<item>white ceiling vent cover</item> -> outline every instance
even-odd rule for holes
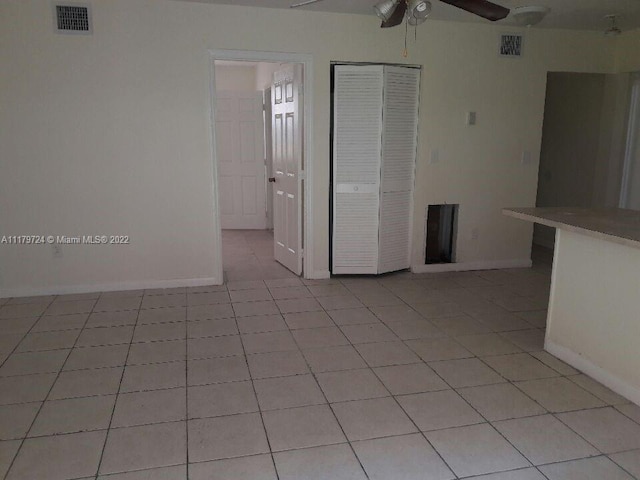
[[[54,3],[54,20],[56,32],[68,34],[92,34],[91,10],[89,5],[85,4],[71,3]]]
[[[500,55],[506,57],[522,57],[523,40],[523,36],[518,34],[502,34],[500,42]]]

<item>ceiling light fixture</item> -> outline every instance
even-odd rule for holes
[[[524,6],[515,8],[512,11],[512,17],[518,25],[529,27],[540,23],[550,10],[548,7],[538,6]]]
[[[605,19],[609,19],[611,21],[611,25],[609,29],[608,29],[603,33],[607,36],[617,36],[621,34],[622,33],[621,29],[617,27],[617,15],[613,14],[609,14],[604,17]]]
[[[419,0],[410,0],[408,7],[408,20],[409,25],[415,26],[425,22],[427,18],[431,12],[431,4],[429,1]]]
[[[401,0],[382,0],[373,7],[376,14],[384,23],[389,20],[395,11],[396,8],[400,1]]]

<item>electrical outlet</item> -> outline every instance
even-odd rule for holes
[[[63,256],[63,254],[61,246],[56,244],[53,244],[52,247],[52,254],[54,258],[62,258]]]
[[[475,241],[478,240],[479,236],[479,229],[480,228],[476,227],[472,229],[471,234],[471,240]]]

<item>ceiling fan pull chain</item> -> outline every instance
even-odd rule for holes
[[[408,36],[408,21],[405,21],[405,29],[404,46],[403,57],[406,58],[408,57],[407,38]]]

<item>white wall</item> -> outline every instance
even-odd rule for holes
[[[640,332],[638,313],[640,306],[640,249],[563,229],[558,231],[557,254],[555,258],[545,348],[553,354],[584,372],[634,402],[640,404],[640,359],[637,342]]]
[[[618,43],[617,48],[617,55],[616,70],[622,72],[629,72],[640,71],[640,55],[637,54],[640,50],[640,28],[629,32],[626,32],[617,39]]]
[[[256,81],[257,65],[250,65],[242,66],[220,65],[216,64],[215,71],[216,89],[220,91],[245,92],[252,92],[260,89],[256,89]]]
[[[414,264],[421,263],[425,206],[431,203],[460,203],[458,258],[462,262],[528,259],[532,227],[501,216],[501,207],[534,205],[547,71],[613,72],[616,62],[615,45],[597,33],[526,29],[525,59],[503,59],[496,54],[498,35],[505,30],[498,25],[428,21],[419,32],[417,46],[410,42],[410,58],[402,59],[404,29],[381,30],[375,17],[250,8],[157,0],[125,0],[93,1],[93,36],[69,36],[53,34],[50,3],[46,0],[3,0],[0,6],[0,194],[2,234],[130,234],[131,246],[67,246],[63,258],[53,258],[49,247],[0,246],[1,295],[74,289],[112,288],[163,281],[219,281],[220,266],[214,264],[213,193],[210,130],[209,49],[237,49],[308,53],[314,57],[314,80],[313,183],[315,240],[310,275],[322,275],[328,270],[329,61],[405,62],[424,65],[415,202]],[[468,110],[478,111],[478,125],[468,128],[463,120]],[[431,166],[428,162],[432,148],[440,151],[440,163]],[[521,165],[522,150],[531,152],[533,164]],[[470,241],[472,229],[479,228],[479,239]]]
[[[272,74],[280,67],[280,64],[276,63],[261,62],[256,65],[256,78],[255,89],[262,91],[269,87],[272,84],[273,80]]]

